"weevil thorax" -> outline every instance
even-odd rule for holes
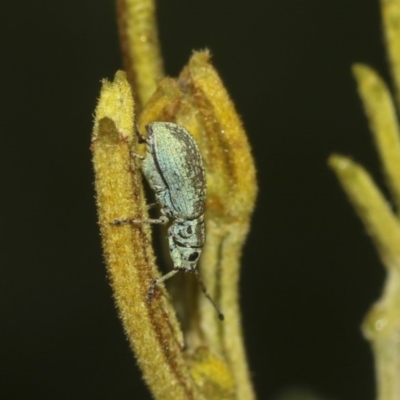
[[[195,269],[201,254],[205,239],[205,234],[204,217],[202,216],[193,220],[176,220],[170,227],[168,231],[169,244],[170,254],[175,267],[181,269],[189,271]]]

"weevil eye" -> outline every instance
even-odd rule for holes
[[[199,254],[198,252],[194,252],[190,254],[188,258],[188,261],[193,262],[197,261],[198,257],[199,259]]]
[[[184,228],[179,231],[179,235],[183,238],[189,238],[193,233],[192,227],[190,226]]]

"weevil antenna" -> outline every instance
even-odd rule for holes
[[[218,315],[218,318],[222,321],[224,320],[224,316],[222,312],[221,312],[216,304],[212,298],[207,291],[206,287],[197,270],[196,269],[193,271],[198,281],[202,291],[206,298],[208,299],[215,309]]]
[[[137,122],[135,124],[135,132],[138,137],[139,144],[140,143],[146,143],[146,137],[141,134],[139,130],[139,126]]]

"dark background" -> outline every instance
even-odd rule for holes
[[[359,331],[362,319],[372,303],[379,297],[385,274],[369,239],[326,163],[332,151],[350,155],[367,167],[381,184],[383,178],[350,70],[352,62],[367,62],[388,79],[380,25],[379,0],[198,1],[172,0],[159,2],[160,33],[168,74],[176,76],[194,49],[209,48],[214,55],[213,60],[231,94],[247,128],[257,164],[260,192],[253,226],[245,251],[241,284],[244,325],[249,358],[259,399],[268,399],[291,387],[309,388],[331,399],[355,400],[374,399],[374,377],[371,350]],[[121,65],[113,0],[24,1],[0,2],[0,81],[2,202],[0,284],[0,399],[150,399],[116,315],[103,263],[94,205],[93,177],[89,149],[92,117],[102,78],[111,78]]]

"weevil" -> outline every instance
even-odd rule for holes
[[[141,159],[141,168],[144,175],[154,193],[161,210],[160,218],[143,221],[132,219],[115,220],[114,224],[119,225],[127,223],[142,223],[165,224],[172,220],[168,233],[169,250],[174,267],[170,272],[154,280],[149,290],[149,299],[152,299],[156,285],[161,283],[170,278],[180,271],[193,272],[198,280],[202,291],[216,309],[219,318],[223,321],[224,317],[209,294],[196,268],[205,242],[205,229],[204,216],[206,196],[206,177],[203,162],[199,148],[190,133],[180,125],[168,122],[153,122],[146,126],[147,137],[141,136],[137,128],[136,130],[140,139],[146,143],[146,157],[133,154]]]

